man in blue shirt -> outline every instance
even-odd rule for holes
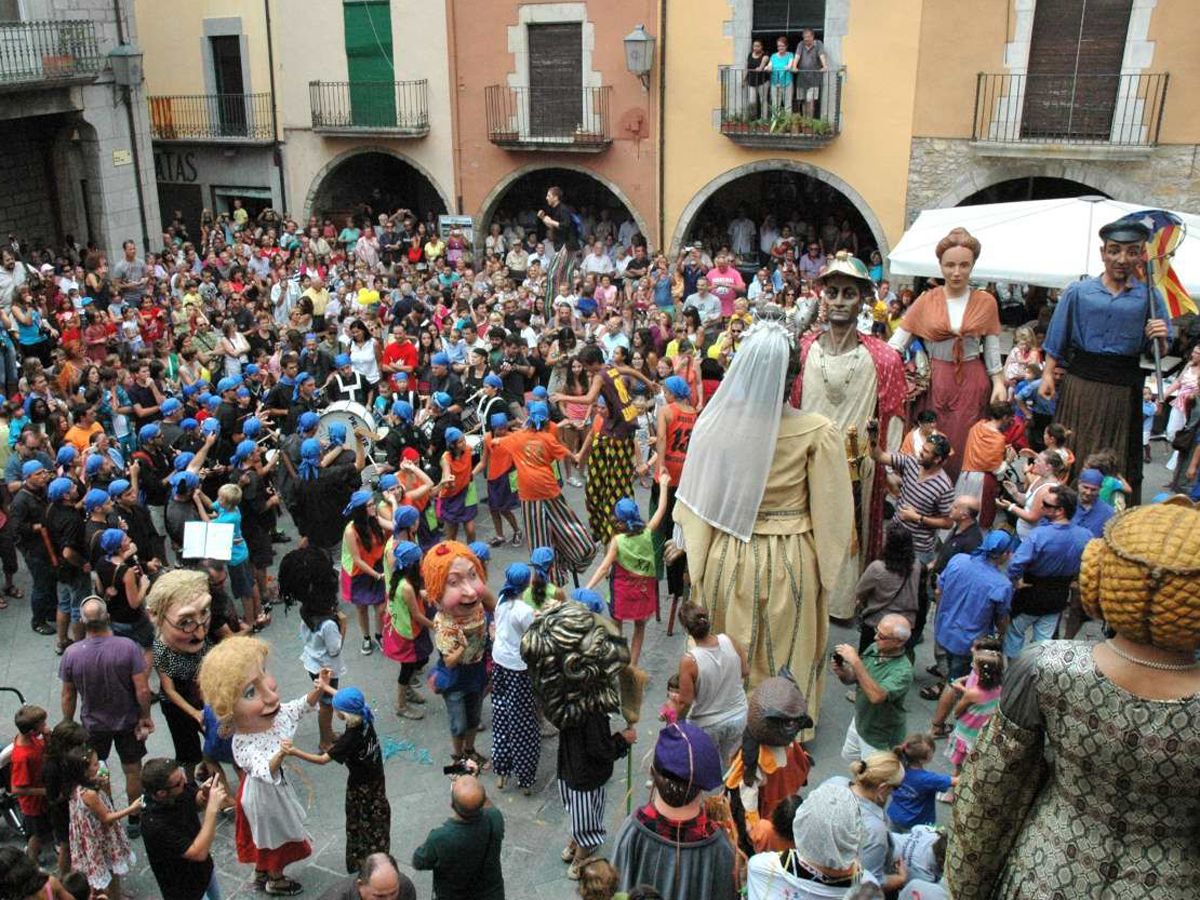
[[[953,555],[937,580],[939,595],[935,627],[936,643],[946,652],[948,676],[950,681],[968,674],[971,668],[972,645],[979,637],[1002,632],[1008,619],[1013,587],[1003,571],[1011,555],[1013,537],[1000,529],[988,533],[973,552]]]
[[[1072,584],[1077,578],[1084,549],[1093,536],[1090,531],[1071,522],[1078,505],[1078,494],[1065,485],[1054,485],[1047,489],[1048,496],[1043,500],[1044,521],[1033,529],[1017,549],[1009,565],[1008,574],[1018,589],[1014,597],[1012,622],[1005,636],[1004,655],[1010,659],[1018,656],[1024,646],[1026,631],[1032,628],[1034,643],[1052,638],[1061,614],[1068,604]]]
[[[1099,232],[1104,275],[1071,283],[1059,298],[1044,341],[1045,361],[1040,392],[1047,400],[1055,395],[1055,373],[1059,366],[1069,366],[1059,391],[1055,420],[1073,433],[1074,447],[1078,460],[1106,447],[1114,447],[1122,463],[1122,474],[1132,486],[1131,505],[1140,503],[1143,453],[1141,435],[1143,377],[1139,356],[1151,340],[1164,340],[1170,335],[1167,322],[1158,317],[1158,304],[1151,304],[1147,286],[1136,278],[1150,230],[1145,223],[1123,218],[1102,227]]]
[[[1105,524],[1115,513],[1112,506],[1098,498],[1104,477],[1098,469],[1090,468],[1083,470],[1078,479],[1078,505],[1071,520],[1072,524],[1085,528],[1096,538],[1102,537]]]

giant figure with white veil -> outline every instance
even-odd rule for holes
[[[778,308],[767,307],[758,322],[749,330],[719,390],[696,422],[680,482],[674,516],[684,535],[693,600],[709,608],[715,631],[726,633],[748,649],[751,689],[786,665],[809,702],[812,719],[817,719],[826,663],[829,600],[851,540],[854,521],[852,492],[842,433],[825,415],[799,412],[787,404],[787,388],[799,369],[794,341]]]

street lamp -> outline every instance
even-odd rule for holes
[[[643,25],[639,24],[634,30],[623,39],[627,68],[629,72],[638,76],[642,82],[644,89],[648,91],[649,87],[650,73],[653,63],[655,38],[647,33]]]

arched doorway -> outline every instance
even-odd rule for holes
[[[960,206],[969,206],[1003,202],[1057,199],[1084,196],[1101,196],[1108,199],[1109,195],[1087,184],[1065,178],[1038,176],[1031,176],[1002,181],[974,192],[955,205]]]
[[[555,185],[562,188],[566,202],[580,214],[586,228],[606,219],[612,223],[613,234],[627,220],[632,220],[638,233],[648,235],[646,222],[618,186],[581,167],[561,166],[531,166],[513,172],[495,186],[482,203],[478,217],[477,243],[480,250],[494,220],[504,227],[510,224],[520,225],[525,231],[536,230],[540,237],[544,230],[536,216],[537,210],[546,208],[545,196],[548,188]]]
[[[317,174],[306,198],[305,214],[338,219],[347,215],[359,215],[369,205],[374,212],[392,212],[401,207],[409,209],[423,220],[430,211],[435,215],[446,213],[449,207],[447,198],[430,174],[413,161],[385,148],[357,148],[333,158]]]
[[[769,214],[778,226],[790,222],[812,223],[819,233],[831,217],[837,225],[847,219],[857,239],[859,257],[867,261],[872,250],[878,249],[886,259],[888,247],[882,224],[857,191],[835,175],[812,165],[783,159],[771,159],[747,164],[724,173],[706,184],[683,209],[672,237],[670,251],[673,256],[687,241],[701,239],[715,246],[728,241],[726,226],[742,212],[760,226]]]

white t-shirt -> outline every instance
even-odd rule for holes
[[[946,299],[950,330],[956,334],[960,334],[970,294],[969,292],[960,297],[953,298],[946,294]]]
[[[498,604],[494,612],[495,638],[493,643],[492,658],[495,664],[514,671],[523,671],[528,667],[520,654],[520,646],[522,638],[533,622],[535,614],[533,609],[518,597]]]

